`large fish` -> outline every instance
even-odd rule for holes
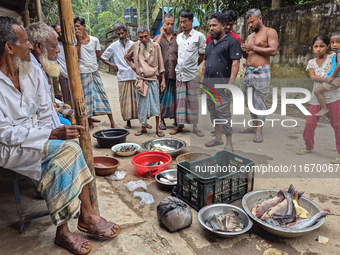
[[[282,190],[280,190],[275,197],[264,201],[261,203],[257,205],[252,209],[252,213],[255,217],[260,218],[262,217],[264,213],[268,211],[271,207],[273,207],[284,200],[284,198],[285,198],[283,193]]]
[[[261,218],[261,219],[265,219],[264,218],[277,220],[283,223],[293,222],[295,219],[295,210],[292,200],[293,202],[293,195],[295,190],[293,185],[290,185],[288,192],[284,190],[282,190],[282,192],[284,196],[284,200],[275,206],[271,208],[266,212],[265,212]]]
[[[300,218],[298,218],[296,222],[291,223],[286,226],[282,226],[285,228],[294,229],[298,230],[303,229],[310,227],[314,225],[321,219],[329,215],[340,216],[340,215],[329,212],[331,211],[323,208],[320,212],[315,215],[311,217],[306,219]]]

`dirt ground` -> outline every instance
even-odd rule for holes
[[[270,234],[255,225],[249,232],[233,239],[221,239],[203,228],[198,221],[197,211],[192,208],[193,222],[191,226],[178,232],[170,233],[161,227],[157,219],[156,208],[162,198],[171,194],[168,190],[160,189],[153,178],[145,178],[140,176],[131,162],[132,157],[121,157],[114,155],[110,149],[98,148],[96,140],[92,137],[93,155],[107,155],[116,157],[121,161],[118,170],[127,172],[127,176],[122,181],[113,181],[109,177],[96,177],[100,210],[102,216],[119,224],[123,228],[120,236],[111,241],[99,241],[83,234],[82,236],[89,238],[93,247],[90,254],[224,254],[243,255],[247,254],[258,255],[314,255],[319,254],[328,255],[339,254],[340,244],[340,217],[330,216],[322,227],[305,236],[294,239],[285,239]],[[298,171],[288,174],[267,174],[257,173],[255,177],[254,190],[287,188],[292,182],[298,190],[306,191],[304,195],[322,207],[340,214],[339,171],[331,173],[308,173],[304,170],[300,172],[300,166],[305,169],[306,164],[324,164],[328,166],[337,155],[333,130],[328,123],[318,124],[316,135],[314,153],[303,156],[296,155],[296,151],[304,147],[302,135],[305,119],[298,117],[281,116],[276,114],[267,118],[279,119],[272,128],[269,124],[264,127],[264,143],[258,145],[252,141],[254,135],[237,133],[243,126],[239,124],[234,126],[233,142],[236,153],[251,159],[259,166],[296,166]],[[69,254],[69,252],[53,243],[55,228],[48,216],[25,223],[26,231],[21,235],[18,230],[18,222],[10,173],[0,173],[0,254]],[[212,154],[216,151],[223,150],[223,145],[208,150],[203,144],[213,138],[210,132],[212,126],[207,116],[202,116],[199,127],[206,135],[201,139],[189,132],[189,125],[184,132],[175,136],[188,144],[182,152],[196,151]],[[31,180],[21,177],[20,184],[24,212],[28,213],[46,209],[45,202],[36,197]],[[105,88],[110,100],[114,118],[121,128],[125,125],[120,115],[116,75],[101,73]],[[155,204],[141,206],[139,198],[134,198],[132,193],[124,186],[128,181],[143,179],[147,185],[147,191],[153,195]],[[139,137],[132,135],[139,127],[138,120],[132,120],[133,127],[127,141],[141,144],[147,140],[157,138],[154,129]],[[90,133],[110,127],[107,116],[98,116],[102,123],[95,123],[95,129]],[[285,119],[294,119],[297,123],[296,127],[286,128],[279,123]],[[245,117],[246,122],[250,119],[248,109],[245,116],[233,116],[233,120],[242,123]],[[316,241],[319,235],[329,238],[329,243],[321,244]],[[70,220],[70,228],[80,233],[76,228],[77,220]],[[176,168],[175,157],[168,168]],[[231,204],[242,207],[240,199]],[[155,127],[154,117],[148,122]],[[172,120],[166,120],[167,126],[171,127]],[[169,129],[165,131],[166,137],[170,137]],[[291,125],[288,120],[285,125]]]

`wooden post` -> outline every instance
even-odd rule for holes
[[[147,16],[147,26],[149,29],[149,11],[148,0],[146,0],[146,10],[147,14],[146,12]]]
[[[138,0],[138,28],[140,25],[140,18],[141,20],[140,13],[140,0]]]
[[[161,5],[162,3],[162,23],[164,20],[164,1],[162,0]]]
[[[26,27],[30,25],[30,21],[29,12],[30,11],[26,10],[20,15],[22,15],[24,24],[24,27]]]
[[[71,0],[58,0],[60,23],[62,32],[66,63],[71,90],[77,124],[83,126],[85,129],[80,131],[80,139],[79,137],[80,147],[82,148],[84,157],[89,168],[94,178],[94,180],[88,184],[91,203],[94,210],[99,216],[99,211],[95,176],[91,139],[89,130],[88,119],[83,93],[78,62],[77,48],[75,44],[76,40],[72,9]]]
[[[35,0],[35,2],[37,14],[38,21],[43,21],[42,18],[42,11],[41,4],[40,0]]]

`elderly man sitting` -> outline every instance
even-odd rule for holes
[[[80,148],[76,142],[66,140],[79,138],[78,129],[84,128],[78,125],[68,126],[61,126],[52,130],[52,104],[44,83],[44,78],[38,67],[32,64],[30,54],[33,48],[23,27],[16,20],[6,17],[0,17],[0,112],[0,166],[30,177],[36,181],[37,188],[45,200],[53,223],[57,226],[55,243],[67,249],[75,254],[86,254],[92,249],[89,241],[74,233],[70,232],[67,223],[70,219],[79,215],[78,224],[78,229],[99,238],[110,239],[121,233],[119,226],[102,218],[94,212],[90,202],[88,184],[93,178],[87,166]],[[49,34],[49,40],[53,41],[57,39],[54,34]]]

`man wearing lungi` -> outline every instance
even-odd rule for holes
[[[266,99],[269,93],[270,81],[270,57],[277,55],[278,43],[278,36],[276,30],[271,28],[265,27],[262,21],[262,15],[260,10],[256,9],[252,9],[245,15],[250,28],[254,33],[248,36],[246,43],[241,46],[242,48],[243,57],[246,58],[247,69],[246,70],[244,80],[245,95],[246,103],[248,97],[252,97],[253,107],[258,110],[267,110]],[[263,143],[262,129],[265,121],[265,115],[256,115],[251,113],[253,123],[252,127],[240,131],[240,133],[255,133],[255,137],[253,141],[256,143]],[[252,95],[248,95],[248,88],[251,87],[253,91]]]
[[[72,100],[68,78],[66,63],[65,54],[62,41],[62,37],[61,28],[60,24],[56,23],[52,25],[52,27],[58,35],[57,39],[58,41],[58,45],[60,52],[58,53],[57,60],[58,63],[61,71],[59,79],[60,86],[62,93],[63,98],[63,102],[69,105],[72,105]]]
[[[177,36],[178,52],[178,62],[175,69],[176,73],[176,82],[177,96],[176,111],[177,127],[169,133],[173,135],[182,132],[184,123],[193,124],[193,133],[200,137],[204,136],[203,132],[199,130],[197,126],[198,122],[198,114],[199,110],[198,101],[198,94],[197,77],[199,66],[203,60],[205,52],[206,43],[206,37],[200,32],[194,30],[192,26],[193,22],[193,13],[189,10],[185,10],[180,13],[180,25],[183,31]]]
[[[120,226],[107,221],[95,213],[90,202],[88,184],[93,178],[87,166],[80,147],[74,140],[66,140],[79,138],[78,130],[84,127],[76,125],[52,128],[52,105],[44,84],[44,79],[38,66],[32,65],[30,52],[33,48],[23,27],[16,20],[6,17],[0,17],[0,102],[0,158],[0,167],[6,168],[34,179],[34,183],[46,202],[53,224],[57,226],[55,244],[63,247],[75,254],[87,254],[91,249],[91,243],[76,233],[72,233],[68,227],[68,221],[78,216],[78,229],[99,238],[108,239],[116,237],[120,232]]]
[[[121,113],[123,120],[127,122],[125,129],[131,129],[131,119],[138,119],[136,97],[135,87],[134,87],[136,80],[136,74],[127,63],[124,58],[124,55],[134,42],[127,38],[127,30],[126,26],[122,23],[115,23],[114,30],[119,40],[118,40],[110,45],[101,56],[102,62],[111,67],[117,71],[117,75]],[[112,56],[114,63],[109,62]],[[153,127],[147,124],[148,129]]]
[[[176,40],[178,35],[172,30],[174,29],[175,19],[173,15],[168,13],[164,15],[164,19],[162,28],[160,30],[160,35],[155,37],[153,40],[161,46],[163,61],[164,61],[165,75],[166,87],[164,91],[160,93],[160,99],[161,121],[160,127],[162,130],[166,130],[165,118],[171,118],[175,119],[175,126],[176,124],[176,75],[175,68],[177,64],[178,46]],[[158,78],[161,80],[161,77]]]
[[[200,80],[205,84],[215,87],[215,84],[228,84],[233,85],[238,73],[240,61],[242,54],[241,46],[237,40],[230,33],[226,34],[225,32],[225,28],[227,21],[227,16],[221,13],[215,13],[210,16],[210,27],[211,41],[207,46],[203,64],[205,71]],[[218,88],[215,89],[221,100],[220,102],[217,96],[210,88],[206,88],[213,96],[215,100],[210,97],[207,97],[207,104],[212,123],[217,119],[227,121],[227,123],[222,125],[215,125],[216,138],[204,144],[207,147],[212,147],[224,144],[222,136],[222,133],[226,135],[226,145],[225,149],[229,151],[233,151],[232,137],[231,114],[230,109],[231,95],[230,91]]]
[[[34,46],[30,57],[33,64],[37,66],[40,70],[43,76],[46,89],[51,99],[51,104],[53,103],[54,108],[52,122],[53,120],[53,128],[59,127],[62,124],[68,125],[72,124],[76,124],[74,113],[70,106],[55,98],[54,97],[53,91],[52,87],[49,82],[48,76],[53,77],[58,77],[60,73],[60,68],[57,61],[56,61],[58,53],[60,52],[58,45],[57,36],[56,32],[49,26],[42,22],[37,22],[29,25],[26,29],[30,43]],[[56,111],[58,112],[59,116],[57,115]]]
[[[162,137],[164,136],[164,132],[159,128],[160,105],[159,100],[159,90],[157,82],[157,76],[161,74],[162,76],[162,81],[160,87],[163,92],[165,88],[164,67],[160,45],[150,40],[150,32],[148,27],[142,24],[137,30],[139,41],[132,44],[132,45],[126,52],[124,57],[126,61],[136,73],[136,94],[138,118],[142,126],[135,134],[137,136],[147,133],[146,126],[148,117],[155,116],[156,118],[156,132],[157,136]]]
[[[98,62],[100,59],[101,52],[99,40],[95,37],[86,34],[85,27],[86,29],[85,20],[82,18],[77,17],[73,19],[76,31],[77,43],[77,47],[79,62],[79,67],[87,111],[87,115],[89,116],[89,129],[91,130],[94,128],[93,123],[92,116],[101,115],[107,114],[110,120],[111,128],[119,128],[115,123],[113,119],[110,105],[100,76],[98,70]]]

